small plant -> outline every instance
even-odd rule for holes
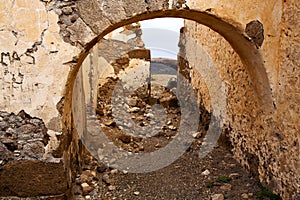
[[[257,194],[257,195],[260,199],[264,199],[262,198],[267,197],[271,199],[269,200],[281,200],[281,197],[279,195],[275,194],[267,189],[260,183],[259,184],[260,191]]]
[[[231,178],[230,178],[226,176],[221,176],[217,178],[217,181],[220,182],[227,183],[231,181]]]
[[[208,182],[207,185],[208,188],[212,188],[214,184],[212,183],[214,182]]]

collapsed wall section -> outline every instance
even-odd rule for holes
[[[67,187],[67,179],[63,164],[60,159],[54,158],[51,151],[54,149],[57,141],[56,135],[47,135],[47,129],[44,123],[41,119],[32,117],[22,110],[17,114],[0,111],[0,192],[0,196],[17,196],[22,197],[35,196],[64,197]]]

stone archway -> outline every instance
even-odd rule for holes
[[[119,18],[111,23],[106,23],[106,19],[103,19],[104,23],[103,28],[96,27],[98,34],[94,39],[84,45],[84,47],[73,66],[72,70],[70,71],[66,87],[66,90],[64,102],[64,122],[69,133],[73,133],[73,137],[66,135],[65,139],[73,140],[76,145],[78,136],[72,131],[74,126],[71,112],[72,108],[73,87],[75,82],[76,76],[84,60],[87,56],[92,48],[107,34],[120,27],[143,20],[156,18],[169,17],[183,18],[194,21],[198,23],[206,26],[218,33],[225,38],[234,50],[239,56],[244,66],[245,70],[249,75],[254,90],[256,95],[258,106],[262,108],[267,112],[272,112],[273,110],[272,95],[266,71],[264,65],[263,59],[259,51],[253,43],[251,43],[240,26],[234,21],[222,18],[205,11],[201,11],[189,9],[156,9],[156,10],[144,12],[140,14],[130,15],[121,19]],[[84,127],[84,124],[80,125]]]
[[[71,100],[67,97],[72,97],[72,89],[76,75],[83,61],[86,57],[93,46],[99,42],[105,35],[118,28],[142,20],[165,17],[174,17],[192,20],[208,27],[217,32],[227,40],[239,56],[247,72],[249,73],[258,102],[261,107],[268,112],[273,111],[272,94],[269,83],[262,56],[259,51],[253,43],[251,43],[243,31],[236,22],[229,20],[225,20],[208,12],[193,10],[179,9],[173,9],[169,10],[163,10],[143,13],[138,15],[128,17],[107,27],[96,37],[91,41],[85,45],[84,49],[79,56],[76,66],[70,71],[66,92],[66,101]]]

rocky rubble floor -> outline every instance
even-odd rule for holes
[[[100,199],[104,200],[117,199],[127,200],[136,199],[154,199],[179,200],[184,199],[189,200],[193,199],[206,200],[220,200],[225,199],[234,200],[249,199],[253,200],[264,199],[278,199],[262,189],[257,181],[235,161],[232,154],[224,147],[219,145],[203,159],[198,158],[197,147],[194,143],[191,149],[172,164],[162,169],[153,172],[136,174],[107,167],[103,164],[98,162],[90,156],[86,157],[84,169],[81,174],[77,174],[76,183],[73,191],[74,199],[82,200],[87,199]]]
[[[168,166],[159,170],[147,173],[130,173],[109,167],[98,161],[91,156],[86,154],[84,167],[82,173],[78,174],[73,189],[74,199],[81,200],[97,199],[108,200],[116,199],[125,200],[139,199],[142,200],[160,199],[173,200],[190,200],[194,199],[205,200],[220,200],[225,199],[234,200],[249,199],[253,200],[264,199],[279,199],[266,190],[236,161],[228,148],[221,144],[217,145],[207,156],[201,159],[199,157],[199,148],[202,144],[208,119],[207,113],[202,112],[202,120],[202,124],[199,124],[198,132],[193,135],[194,141],[184,154],[177,160]],[[150,123],[154,120],[152,114],[151,106],[153,102],[162,104],[167,109],[165,124],[158,134],[151,137],[143,137],[143,135],[134,136],[126,133],[128,127],[132,129],[132,122],[124,121],[125,128],[120,127],[113,116],[113,112],[111,103],[112,89],[114,86],[114,81],[108,81],[108,83],[99,89],[97,114],[105,133],[115,145],[128,151],[136,153],[153,152],[165,146],[172,140],[178,128],[180,120],[180,109],[171,92],[161,88],[152,88],[152,98],[148,99],[145,86],[139,89],[136,94],[131,95],[124,105],[130,114],[132,120],[141,127],[149,125],[154,126],[154,131],[157,123]]]

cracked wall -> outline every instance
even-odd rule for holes
[[[27,159],[18,161],[11,165],[10,176],[19,177],[18,171],[12,169],[23,169],[25,179],[33,179],[32,169],[36,169],[41,177],[47,178],[47,174],[56,174],[62,178],[60,183],[64,185],[57,190],[47,190],[48,185],[47,181],[33,183],[41,186],[34,191],[29,187],[22,186],[22,181],[19,182],[20,188],[15,182],[13,187],[9,188],[5,191],[1,191],[1,195],[11,195],[13,194],[21,196],[40,195],[53,195],[66,193],[70,186],[71,178],[69,175],[70,171],[70,164],[64,161],[70,160],[70,156],[64,156],[62,152],[57,151],[57,147],[61,143],[60,138],[62,132],[61,103],[63,98],[64,90],[70,68],[67,62],[72,61],[73,57],[79,53],[80,49],[65,42],[60,35],[60,28],[58,24],[59,18],[57,14],[50,8],[46,7],[44,3],[40,1],[31,0],[21,1],[23,0],[0,1],[0,49],[1,53],[0,72],[0,110],[18,114],[21,109],[30,115],[42,119],[46,126],[46,130],[50,140],[45,149],[45,155],[41,160],[31,161]]]
[[[1,92],[1,101],[0,110],[5,110],[13,112],[17,112],[26,107],[26,111],[33,115],[44,119],[46,124],[50,122],[52,118],[59,116],[58,110],[53,109],[62,97],[64,87],[69,70],[69,66],[62,63],[71,61],[73,56],[79,53],[78,49],[64,42],[59,34],[58,17],[52,10],[48,10],[42,2],[31,0],[22,1],[19,0],[15,1],[1,1],[1,19],[0,26],[1,34],[0,38],[1,50],[0,78]],[[59,76],[52,76],[56,74]]]

